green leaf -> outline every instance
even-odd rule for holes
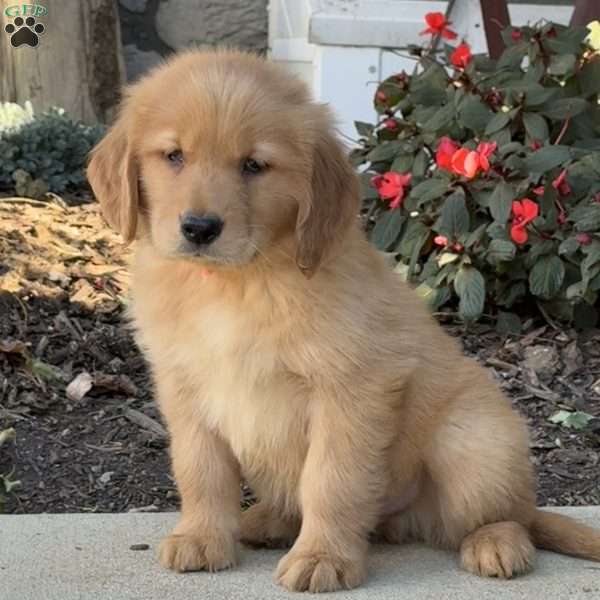
[[[515,313],[509,312],[499,311],[497,316],[496,329],[500,334],[509,335],[511,334],[518,335],[522,332],[522,326],[521,319]]]
[[[392,163],[389,170],[394,171],[400,173],[405,173],[412,170],[414,159],[414,154],[398,154]]]
[[[459,121],[467,128],[477,132],[483,132],[490,121],[494,114],[487,104],[482,101],[480,97],[474,94],[469,94],[464,99],[459,108]]]
[[[452,103],[447,103],[438,110],[429,121],[423,123],[423,130],[433,132],[443,129],[451,122],[455,115],[454,107]]]
[[[383,162],[391,160],[398,154],[402,146],[401,142],[397,141],[388,141],[380,144],[370,151],[366,158],[372,162]]]
[[[599,291],[600,289],[600,273],[597,274],[597,275],[590,279],[589,286],[588,284],[588,289],[591,291]]]
[[[491,239],[509,240],[508,232],[505,225],[501,225],[495,221],[494,221],[488,225],[486,229],[486,232]]]
[[[487,227],[487,223],[483,223],[473,230],[466,239],[464,244],[465,248],[469,249],[477,243],[480,242],[484,235]]]
[[[526,112],[523,115],[523,120],[526,131],[530,138],[542,142],[546,141],[549,137],[549,131],[547,122],[542,116],[536,113]]]
[[[489,245],[486,256],[488,263],[495,265],[501,262],[507,262],[514,259],[516,252],[516,247],[514,243],[510,241],[499,239],[492,239]]]
[[[454,262],[460,258],[459,254],[448,252],[444,252],[440,254],[437,260],[439,266],[442,267],[447,264]]]
[[[574,72],[577,60],[575,54],[557,54],[551,56],[548,71],[551,75],[565,76]]]
[[[537,173],[545,173],[569,160],[572,156],[571,150],[568,146],[558,145],[554,145],[541,148],[527,157],[524,161],[524,166],[527,171]]]
[[[588,32],[585,27],[569,27],[563,29],[554,37],[544,36],[544,44],[553,52],[557,54],[565,54],[570,53],[578,55],[581,53],[581,45]]]
[[[451,240],[456,240],[460,235],[467,234],[470,229],[470,217],[465,202],[464,192],[460,191],[452,194],[446,198],[442,207],[440,215],[440,223],[439,232],[447,237]]]
[[[539,84],[535,84],[537,85],[525,92],[525,101],[524,103],[527,108],[534,107],[538,107],[548,105],[560,95],[560,88],[546,88]]]
[[[573,306],[573,318],[574,324],[577,329],[591,329],[597,326],[599,318],[598,311],[586,302],[579,302]]]
[[[395,243],[405,221],[405,217],[400,209],[393,209],[385,212],[380,216],[370,234],[370,238],[377,248],[383,251],[388,251]]]
[[[591,245],[582,247],[585,257],[582,261],[580,266],[583,279],[586,285],[600,272],[600,242],[594,241]]]
[[[460,268],[454,280],[454,287],[460,299],[459,306],[459,312],[462,318],[466,320],[477,320],[483,312],[485,300],[485,281],[481,273],[473,267],[466,265]]]
[[[489,208],[493,218],[501,225],[505,225],[507,222],[511,213],[512,203],[516,197],[516,193],[512,186],[504,182],[500,182],[495,188],[490,198],[489,204]]]
[[[533,244],[530,250],[525,257],[525,266],[529,269],[533,267],[540,258],[541,256],[549,254],[556,254],[556,245],[554,241],[550,240],[543,240]]]
[[[413,245],[409,262],[409,278],[413,276],[419,258],[423,247],[429,238],[430,237],[430,233],[429,229],[425,227],[420,234],[416,239],[414,245]]]
[[[376,188],[374,188],[371,182],[373,175],[372,173],[361,173],[359,176],[361,199],[366,200],[374,200],[379,198],[379,194]]]
[[[0,446],[6,443],[15,441],[16,437],[16,432],[14,428],[8,428],[0,431]]]
[[[559,255],[568,255],[573,254],[580,248],[580,244],[575,237],[571,237],[562,241],[559,247],[558,251]]]
[[[411,98],[414,103],[429,107],[440,106],[445,102],[446,98],[445,88],[428,82],[424,82],[422,83],[414,84],[411,88]]]
[[[502,54],[497,64],[497,70],[506,69],[513,71],[518,69],[527,53],[528,45],[524,42],[511,46],[509,46]]]
[[[575,226],[576,230],[580,232],[594,232],[600,230],[600,204],[595,204],[578,211]]]
[[[486,126],[485,131],[485,135],[490,135],[502,129],[509,123],[511,119],[509,114],[501,111],[495,114],[489,121]]]
[[[11,493],[13,489],[18,487],[22,485],[20,480],[11,480],[11,474],[7,475],[0,475],[0,480],[2,480],[3,487],[6,493]],[[1,500],[1,494],[0,497]]]
[[[410,257],[412,254],[414,246],[418,243],[419,239],[425,235],[430,236],[430,229],[423,223],[420,220],[411,218],[407,221],[405,229],[395,250],[400,253],[404,257]]]
[[[33,359],[29,361],[28,367],[33,374],[41,379],[49,381],[64,381],[64,376],[61,370],[55,366],[37,359]]]
[[[565,291],[566,298],[570,300],[583,298],[586,292],[586,287],[584,281],[579,281],[567,287]]]
[[[496,132],[490,135],[490,141],[495,141],[499,147],[500,147],[509,143],[512,141],[511,127],[509,125]]]
[[[564,279],[565,271],[564,263],[557,255],[544,255],[533,266],[529,275],[529,283],[531,292],[538,297],[545,299],[551,299],[559,292]]]
[[[425,151],[421,149],[415,157],[412,169],[412,173],[413,177],[418,178],[424,177],[426,173],[429,164],[429,160],[428,155]]]
[[[372,133],[374,129],[373,125],[369,123],[358,121],[354,121],[355,127],[359,135],[365,137],[369,137]]]
[[[584,428],[594,417],[591,415],[582,411],[572,411],[560,410],[551,417],[550,416],[549,421],[555,424],[559,424],[566,427],[579,430]]]
[[[415,293],[426,302],[430,309],[437,309],[449,300],[450,293],[447,287],[443,287],[439,288],[431,287],[428,283],[424,282],[415,288]]]
[[[423,181],[411,189],[410,197],[417,199],[419,206],[429,201],[440,198],[448,191],[448,181],[434,177]]]
[[[545,67],[542,61],[537,61],[533,64],[530,63],[525,74],[523,79],[524,81],[537,83],[542,79],[545,73]]]
[[[577,76],[583,96],[587,98],[595,94],[600,93],[600,61],[597,56],[595,59],[587,61],[580,70]]]
[[[527,292],[525,284],[521,281],[513,282],[509,282],[496,290],[496,301],[500,306],[510,307],[517,301],[523,298]]]
[[[573,117],[582,112],[588,108],[588,102],[582,98],[572,97],[554,100],[545,104],[541,108],[541,113],[553,120],[562,120]]]

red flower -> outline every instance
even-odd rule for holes
[[[559,195],[564,196],[568,196],[571,192],[571,188],[566,179],[567,172],[564,168],[559,175],[552,183],[553,188],[558,191]]]
[[[436,161],[438,168],[444,169],[448,171],[452,171],[451,161],[454,154],[459,149],[459,145],[454,142],[451,138],[445,136],[440,139],[436,152]]]
[[[497,147],[497,142],[481,142],[477,147],[476,151],[478,152],[479,158],[480,168],[485,172],[489,171],[490,167],[488,158],[493,154]]]
[[[530,148],[535,152],[536,151],[542,147],[542,143],[540,141],[536,140],[532,140],[530,144]]]
[[[537,203],[527,198],[517,201],[513,201],[512,206],[512,210],[513,220],[511,226],[511,238],[518,244],[524,244],[528,239],[527,225],[535,219],[539,213],[539,207]]]
[[[428,27],[419,34],[424,35],[428,34],[435,35],[439,35],[447,39],[452,40],[457,38],[457,33],[447,28],[451,23],[447,21],[443,13],[439,12],[430,12],[425,15],[425,20]]]
[[[388,118],[383,121],[383,125],[386,129],[393,130],[397,129],[398,125],[397,121],[393,118]]]
[[[588,233],[579,233],[576,235],[576,239],[579,244],[582,245],[586,246],[591,244],[593,240],[592,241],[592,236]]]
[[[477,151],[471,150],[463,147],[456,151],[452,157],[451,162],[452,170],[454,173],[462,175],[470,179],[474,178],[477,174],[480,166],[479,155]]]
[[[539,185],[541,186],[538,186],[532,190],[535,195],[539,196],[543,196],[545,191],[545,189],[543,185]]]
[[[513,29],[511,33],[511,37],[514,42],[518,42],[519,41],[522,39],[522,33],[520,29]]]
[[[466,68],[471,61],[473,57],[469,44],[463,42],[457,46],[450,56],[450,60],[451,64],[457,68],[461,68],[462,69]]]
[[[436,245],[445,247],[449,245],[449,242],[446,236],[440,235],[434,237],[433,243]]]
[[[447,137],[441,137],[436,153],[436,162],[438,167],[456,174],[462,175],[470,179],[474,178],[480,171],[487,172],[490,168],[489,157],[493,154],[497,147],[496,142],[482,142],[477,146],[476,150],[471,150],[467,148],[458,146],[454,141]]]
[[[410,183],[412,176],[410,173],[404,174],[390,171],[381,175],[374,176],[371,180],[372,185],[376,188],[381,198],[390,201],[390,209],[398,208],[401,204],[405,194],[405,187]]]

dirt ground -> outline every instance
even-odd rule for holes
[[[46,203],[0,197],[0,430],[15,427],[16,442],[0,447],[0,475],[21,482],[8,497],[6,510],[13,513],[176,510],[179,498],[169,471],[166,434],[152,400],[152,388],[147,366],[136,347],[124,318],[129,280],[126,267],[128,256],[116,235],[106,228],[95,204],[68,206],[58,198]],[[530,424],[532,457],[539,476],[538,496],[540,504],[557,505],[600,504],[600,329],[580,334],[531,321],[522,337],[500,337],[490,325],[482,324],[469,331],[453,323],[443,324],[451,334],[461,338],[466,352],[488,367]],[[581,430],[570,429],[548,421],[558,410],[582,410],[595,417]]]

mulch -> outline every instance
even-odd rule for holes
[[[167,435],[152,399],[152,386],[147,366],[136,346],[124,317],[129,282],[127,268],[128,254],[117,235],[106,227],[95,204],[69,206],[57,198],[45,202],[6,198],[0,200],[0,431],[14,426],[17,441],[0,446],[0,475],[20,482],[7,497],[5,510],[14,513],[64,512],[108,512],[177,510],[178,495],[169,471]],[[531,319],[522,336],[500,336],[490,322],[468,329],[450,320],[442,323],[449,333],[460,338],[467,353],[489,368],[516,407],[527,417],[531,430],[531,453],[539,476],[538,501],[546,505],[577,505],[600,504],[600,329],[582,332],[558,329]],[[580,431],[553,423],[548,419],[561,410],[578,410],[594,416]]]

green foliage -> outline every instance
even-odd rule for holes
[[[62,109],[55,108],[36,116],[28,102],[24,109],[14,104],[5,103],[0,106],[0,190],[14,191],[20,195],[40,196],[49,191],[60,193],[78,191],[87,187],[84,171],[88,153],[104,133],[104,126],[89,126],[71,119]]]
[[[561,425],[568,428],[579,429],[584,429],[587,425],[594,417],[587,413],[580,411],[571,411],[561,410],[548,419],[553,423]]]
[[[466,67],[452,63],[452,46],[438,52],[431,45],[414,53],[416,64],[413,74],[399,73],[384,80],[376,90],[374,105],[379,117],[377,124],[356,123],[361,145],[351,153],[354,164],[361,167],[361,186],[370,239],[379,248],[394,255],[402,271],[434,309],[457,306],[464,320],[477,320],[485,311],[497,317],[499,331],[512,332],[520,330],[520,315],[539,313],[583,327],[593,327],[598,320],[600,271],[600,54],[586,44],[587,30],[545,23],[505,32],[506,50],[496,62],[486,56],[472,56]],[[413,175],[397,208],[391,209],[395,173]],[[383,178],[386,183],[385,193],[377,193]]]
[[[0,474],[0,513],[4,512],[3,511],[6,495],[10,494],[13,490],[15,488],[19,486],[21,482],[12,479],[12,473],[6,474]],[[0,448],[5,444],[9,442],[14,441],[16,436],[14,428],[8,428],[10,429],[0,430]]]

